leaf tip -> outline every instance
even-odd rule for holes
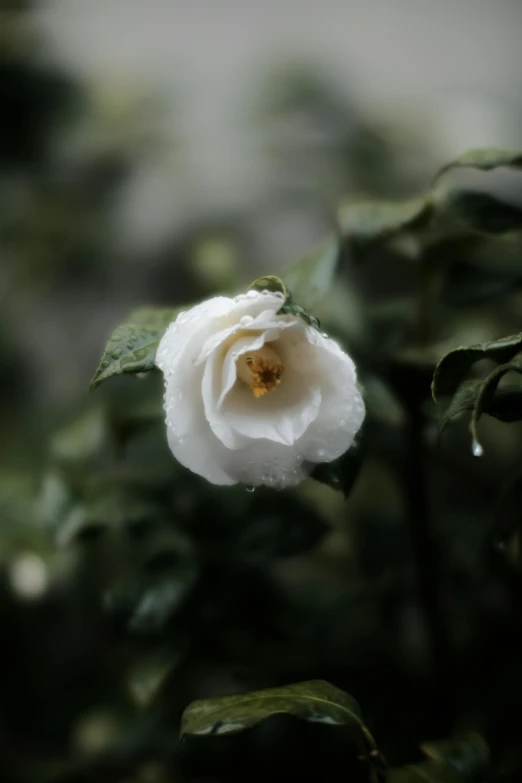
[[[93,392],[100,384],[103,379],[103,378],[100,377],[100,373],[99,370],[97,370],[91,380],[89,384],[89,392]]]

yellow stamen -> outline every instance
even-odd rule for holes
[[[249,386],[256,398],[258,398],[271,391],[275,390],[281,379],[281,376],[284,371],[284,366],[276,352],[266,345],[257,350],[249,352],[239,357],[237,361],[237,374],[240,379]]]

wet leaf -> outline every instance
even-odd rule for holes
[[[279,277],[273,276],[265,276],[258,279],[251,284],[250,290],[256,290],[261,291],[266,290],[282,294],[284,297],[284,302],[278,313],[291,314],[303,318],[308,324],[318,328],[320,322],[314,317],[300,304],[294,301],[293,293],[283,281]]]
[[[402,202],[384,202],[342,203],[339,213],[339,222],[342,235],[361,261],[373,250],[385,247],[411,260],[433,263],[437,256],[434,251],[443,246],[447,252],[449,244],[472,240],[481,234],[496,235],[522,229],[522,211],[518,206],[505,203],[489,194],[472,191],[468,189],[442,186],[440,181],[443,175],[453,168],[472,167],[486,171],[499,166],[521,167],[522,155],[520,151],[489,149],[470,150],[459,158],[442,167],[435,177],[431,188],[425,195]],[[447,266],[452,263],[453,253],[446,252],[438,259]]]
[[[500,167],[522,168],[522,151],[497,148],[477,148],[469,150],[462,155],[442,166],[437,173],[434,180],[435,185],[444,174],[453,169],[462,168],[472,168],[487,171]]]
[[[457,388],[464,377],[476,362],[485,358],[490,359],[500,364],[508,361],[516,355],[522,347],[522,332],[510,336],[470,346],[463,346],[455,348],[442,357],[435,368],[432,383],[432,396],[436,403],[438,395],[450,394]]]
[[[362,732],[363,726],[360,708],[356,701],[343,691],[324,681],[310,681],[282,687],[241,694],[195,701],[187,707],[183,715],[181,729],[181,738],[187,735],[226,734],[240,732],[278,713],[284,713],[306,721],[338,725],[350,725]]]
[[[510,422],[522,420],[522,387],[515,385],[498,388],[490,400],[483,400],[482,413],[504,422]],[[472,411],[477,404],[484,381],[477,379],[470,379],[463,382],[456,391],[439,423],[438,432],[439,438],[447,425],[452,419],[461,414]]]
[[[102,382],[115,375],[126,373],[144,373],[155,369],[155,358],[159,342],[169,324],[175,319],[179,310],[167,308],[140,308],[132,313],[124,323],[117,327],[109,339],[100,363],[91,382],[90,389],[94,390]]]
[[[287,295],[287,289],[285,284],[278,276],[268,275],[256,279],[249,287],[250,290],[262,291],[266,290],[277,293],[281,293],[286,299]]]
[[[285,764],[291,763],[294,770],[296,756],[303,759],[305,769],[310,775],[311,769],[324,764],[324,756],[339,759],[345,776],[357,783],[377,783],[384,780],[384,762],[370,733],[363,723],[357,702],[349,695],[325,681],[311,681],[266,690],[195,701],[187,707],[182,717],[181,738],[188,762],[199,767],[205,758],[205,773],[215,772],[224,756],[218,750],[218,743],[231,759],[252,759],[257,757],[255,780],[266,779],[266,748],[279,759],[280,768],[273,770],[271,780],[286,780]],[[231,770],[227,767],[225,779],[231,779]]]
[[[412,230],[427,226],[432,215],[433,208],[428,198],[419,198],[404,202],[382,202],[346,203],[341,206],[339,212],[339,221],[342,233],[356,249],[362,253],[371,246],[377,246],[407,230]]]
[[[522,354],[518,354],[514,359],[507,363],[499,366],[488,375],[482,384],[473,409],[470,428],[473,441],[473,453],[476,455],[482,455],[482,448],[479,441],[477,430],[479,420],[483,412],[486,412],[491,403],[497,389],[499,383],[503,376],[512,371],[522,373]]]

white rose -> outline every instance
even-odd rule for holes
[[[315,464],[334,460],[349,449],[364,419],[364,404],[356,383],[356,373],[353,361],[336,343],[308,324],[299,316],[278,313],[283,303],[282,293],[251,291],[234,298],[214,297],[179,315],[168,328],[159,345],[155,361],[165,378],[165,404],[168,440],[172,452],[180,463],[215,484],[230,485],[239,482],[252,486],[265,485],[280,487],[296,485],[310,473]]]

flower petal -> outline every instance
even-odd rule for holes
[[[303,481],[311,470],[311,466],[304,463],[298,443],[291,447],[265,439],[250,442],[248,446],[243,449],[228,452],[226,460],[226,472],[236,481],[247,485],[256,486],[264,485],[276,488],[282,488],[296,485]]]
[[[236,449],[245,445],[246,439],[233,429],[223,415],[220,404],[218,404],[222,385],[223,367],[221,353],[217,350],[205,361],[201,387],[201,392],[204,408],[204,413],[207,421],[215,436],[229,449]],[[252,343],[252,338],[246,338],[247,342]],[[244,342],[243,339],[237,342]]]
[[[321,390],[317,383],[310,383],[306,376],[294,370],[285,371],[281,384],[274,390],[259,398],[255,398],[250,389],[243,384],[237,383],[226,396],[222,406],[224,418],[235,431],[249,438],[257,440],[264,439],[289,446],[295,443],[317,417],[321,401]]]
[[[242,314],[247,308],[248,303],[237,303],[233,312],[235,323],[228,323],[223,328],[211,335],[204,343],[195,362],[200,363],[206,359],[221,345],[235,334],[239,336],[242,332],[263,331],[273,328],[280,328],[286,324],[296,324],[296,319],[291,315],[275,316],[281,305],[281,300],[277,297],[270,309],[266,309],[266,302],[257,303],[264,308],[255,316]],[[269,297],[259,294],[263,300]],[[248,309],[252,310],[252,304]],[[232,319],[227,317],[227,321]]]
[[[315,358],[323,380],[321,386],[323,398],[319,415],[306,434],[304,455],[305,459],[315,463],[332,461],[346,452],[353,444],[356,435],[364,420],[365,408],[362,396],[357,384],[355,365],[352,360],[339,346],[335,341],[324,337],[312,329],[308,339],[315,345]]]
[[[206,425],[200,429],[188,433],[186,437],[181,438],[169,427],[167,433],[169,446],[175,458],[183,465],[195,473],[203,477],[212,483],[219,485],[231,485],[237,483],[237,480],[226,473],[222,466],[226,463],[227,453],[231,453],[214,435],[211,429]]]
[[[251,335],[238,338],[229,349],[226,354],[223,364],[221,389],[217,405],[221,407],[226,396],[235,384],[237,377],[237,373],[236,362],[239,356],[250,351],[259,349],[267,342],[277,339],[280,332],[279,328],[270,328],[256,335]]]
[[[192,308],[187,313],[180,313],[174,322],[168,327],[159,344],[156,356],[156,364],[166,377],[172,374],[181,358],[186,352],[189,346],[205,340],[209,334],[215,332],[215,321],[230,312],[233,306],[233,300],[226,297],[215,297]]]
[[[279,314],[282,297],[271,292],[250,291],[237,298],[215,297],[179,316],[160,341],[156,362],[165,375],[165,403],[169,446],[179,462],[215,484],[243,483],[281,487],[295,485],[304,479],[316,463],[330,461],[341,455],[351,446],[364,417],[364,403],[357,387],[354,363],[336,343],[293,316]],[[236,360],[245,352],[258,349],[265,344],[274,348],[285,367],[281,385],[258,399],[237,376]]]

